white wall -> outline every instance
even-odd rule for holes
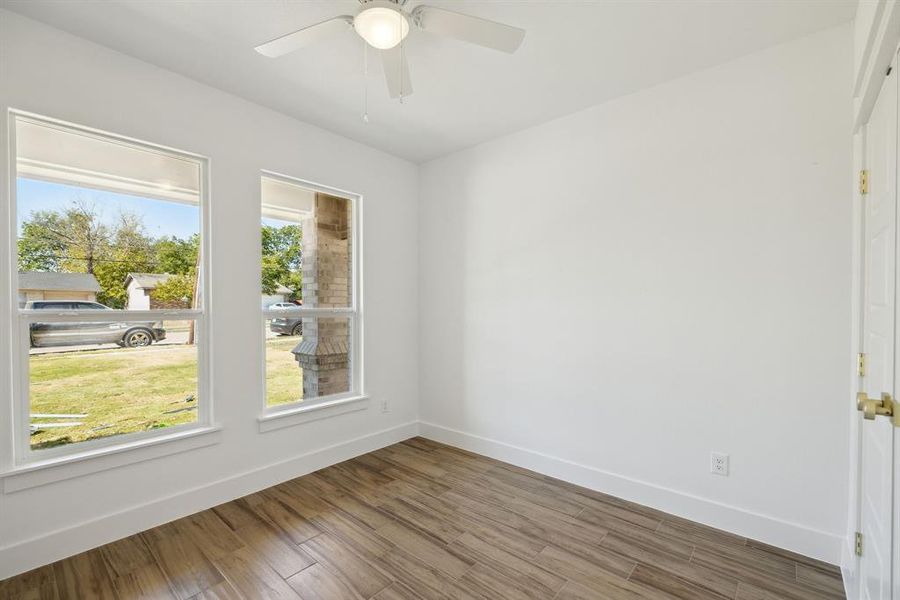
[[[846,520],[848,429],[851,201],[850,84],[852,55],[849,25],[773,48],[426,164],[420,172],[420,277],[421,415],[423,433],[837,563]],[[731,454],[730,477],[709,474],[712,450]]]
[[[128,296],[126,306],[127,310],[150,310],[150,297],[146,290],[137,286],[137,283],[132,279],[129,283],[126,291]]]
[[[0,496],[0,579],[21,570],[145,528],[410,435],[415,430],[417,383],[417,170],[414,165],[0,9],[0,139],[7,140],[6,108],[17,108],[205,155],[211,160],[213,353],[215,420],[224,426],[219,443],[205,448]],[[363,262],[365,294],[365,377],[373,408],[262,434],[258,432],[262,374],[259,275],[260,169],[266,169],[363,194]],[[0,327],[0,432],[9,432],[10,394],[7,318]],[[0,315],[10,314],[9,260],[6,236],[0,236]],[[0,210],[6,214],[8,148],[0,143]],[[0,464],[10,464],[10,443],[0,439]],[[382,399],[390,401],[390,413],[374,409]]]

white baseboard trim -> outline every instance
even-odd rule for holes
[[[418,422],[411,422],[313,451],[290,459],[236,475],[174,495],[85,522],[11,545],[0,548],[0,580],[151,528],[176,519],[192,514],[357,456],[405,440],[418,434]]]
[[[575,484],[730,532],[836,565],[840,564],[844,540],[842,536],[814,529],[795,523],[678,491],[527,449],[426,422],[419,421],[419,436],[460,448]]]

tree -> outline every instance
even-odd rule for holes
[[[98,295],[98,301],[114,308],[124,308],[126,300],[125,279],[128,272],[152,270],[155,259],[152,250],[151,239],[146,235],[141,217],[132,213],[121,213],[117,221],[107,224],[91,202],[78,198],[66,209],[33,212],[22,225],[18,246],[18,268],[22,271],[45,271],[94,274],[102,288]]]
[[[281,227],[262,225],[262,293],[267,294],[274,294],[280,284],[293,290],[292,298],[299,298],[301,294],[301,254],[302,232],[300,227],[296,225],[289,225]]]
[[[102,287],[98,295],[98,301],[113,308],[125,308],[127,301],[127,292],[124,283],[128,273],[153,271],[155,259],[151,239],[146,235],[141,217],[132,213],[121,213],[117,223],[111,228],[114,233],[106,251],[98,260],[93,273]]]
[[[152,299],[158,304],[170,308],[188,308],[192,306],[194,287],[194,274],[177,274],[170,277],[165,281],[159,284],[152,292]]]
[[[128,299],[124,283],[129,272],[151,272],[177,275],[155,291],[154,298],[176,301],[184,298],[193,299],[198,263],[200,239],[198,233],[185,240],[174,236],[152,239],[146,233],[141,215],[122,212],[116,221],[104,220],[92,202],[77,198],[68,209],[33,212],[22,225],[18,246],[18,267],[20,271],[43,271],[94,274],[101,287],[97,300],[113,308],[124,308]],[[290,288],[294,299],[301,297],[301,256],[302,230],[297,224],[280,227],[264,225],[262,229],[262,292],[273,295],[280,284]]]
[[[109,227],[101,222],[100,217],[93,204],[80,198],[73,201],[72,206],[62,211],[40,211],[32,213],[29,219],[22,225],[22,235],[18,243],[19,249],[19,266],[24,270],[48,270],[79,273],[93,273],[97,261],[107,249],[112,235]],[[44,269],[36,269],[32,267],[47,267]]]
[[[43,222],[48,217],[44,217],[24,222],[22,226],[22,233],[17,242],[18,248],[18,268],[19,272],[40,271],[56,272],[61,270],[61,259],[66,255],[67,246],[63,241],[50,234],[45,227]]]
[[[161,238],[154,243],[155,260],[157,272],[176,274],[190,274],[196,269],[199,249],[199,235],[195,234],[187,239],[181,239],[174,236]]]

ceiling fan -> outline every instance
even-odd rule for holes
[[[274,39],[256,47],[256,51],[268,57],[278,57],[314,44],[343,32],[352,27],[367,43],[378,50],[382,61],[391,99],[412,94],[405,52],[401,43],[409,32],[411,23],[424,31],[509,53],[515,52],[523,41],[525,33],[523,29],[480,18],[426,5],[420,5],[407,12],[404,8],[407,0],[359,0],[363,6],[355,16],[343,15],[312,25]]]

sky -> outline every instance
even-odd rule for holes
[[[295,222],[278,219],[273,218],[263,217],[261,221],[262,225],[274,227],[278,228],[299,224]]]
[[[19,177],[17,181],[17,228],[20,235],[23,221],[27,221],[32,212],[43,210],[60,210],[71,206],[74,199],[83,199],[93,203],[103,222],[114,223],[122,212],[131,212],[142,216],[147,234],[153,238],[173,236],[184,239],[199,232],[200,224],[199,207],[173,202],[30,179]]]
[[[20,236],[23,222],[29,219],[32,212],[44,210],[62,210],[72,205],[73,200],[83,198],[93,203],[105,223],[114,223],[122,211],[142,215],[147,234],[154,238],[173,236],[184,239],[199,232],[199,207],[167,201],[18,177],[17,182],[17,231]],[[262,224],[280,228],[298,223],[263,217]]]

